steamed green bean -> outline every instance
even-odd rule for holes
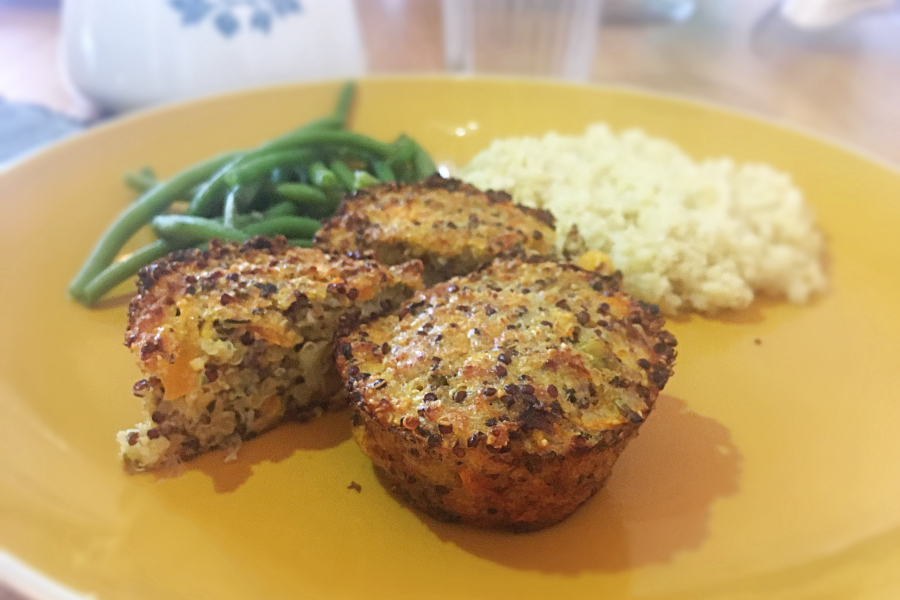
[[[158,237],[175,245],[187,246],[217,238],[222,240],[244,242],[251,236],[241,230],[227,226],[215,220],[201,217],[185,215],[161,215],[154,218],[151,223],[154,232]],[[246,228],[254,226],[259,224],[249,224]]]
[[[321,225],[318,219],[332,216],[344,192],[374,185],[382,181],[415,181],[433,172],[434,163],[416,142],[403,134],[390,144],[346,130],[356,86],[351,82],[341,87],[332,113],[267,141],[252,149],[222,154],[183,170],[166,181],[158,181],[149,166],[124,175],[125,183],[142,193],[108,228],[69,287],[69,293],[76,300],[88,306],[95,304],[105,294],[144,266],[176,249],[196,247],[214,238],[242,242],[256,235],[285,235],[292,245],[312,246],[312,238]],[[116,256],[137,231],[148,223],[159,239],[116,262]],[[180,200],[183,207],[173,210]]]
[[[154,216],[164,211],[177,198],[234,159],[235,153],[225,153],[185,169],[167,181],[156,185],[124,210],[108,228],[69,287],[69,292],[72,297],[85,303],[83,292],[85,287],[104,269],[110,265],[127,241]]]

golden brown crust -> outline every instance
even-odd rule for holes
[[[502,258],[483,270],[418,293],[399,312],[363,326],[338,344],[338,367],[355,395],[357,440],[379,468],[384,469],[413,503],[429,511],[483,526],[535,527],[562,519],[602,486],[616,457],[644,420],[672,372],[676,342],[654,307],[632,300],[619,291],[621,276],[588,271],[573,265]]]
[[[190,250],[176,252],[142,269],[139,274],[138,293],[129,306],[126,346],[133,350],[145,371],[154,373],[180,363],[179,354],[188,355],[177,347],[191,341],[166,335],[173,332],[170,319],[189,307],[210,326],[215,322],[236,325],[250,325],[257,336],[285,347],[303,340],[287,324],[286,314],[314,303],[326,302],[333,308],[348,307],[367,301],[384,288],[394,284],[402,284],[417,290],[421,285],[421,265],[413,261],[390,268],[371,261],[362,261],[343,256],[332,256],[315,249],[290,247],[284,237],[268,238],[259,236],[243,244],[211,241],[208,251]]]
[[[253,437],[287,419],[307,419],[326,408],[346,405],[333,358],[334,333],[353,323],[396,308],[420,286],[421,263],[387,267],[373,262],[330,256],[317,250],[290,247],[283,237],[272,239],[259,237],[244,244],[211,242],[209,252],[193,250],[174,254],[140,271],[139,293],[131,303],[126,341],[146,376],[134,386],[134,394],[142,399],[145,421],[119,434],[120,447],[127,463],[137,470],[173,464],[214,448],[236,448],[242,440]]]
[[[483,192],[467,183],[434,175],[419,184],[409,185],[386,184],[358,191],[344,200],[333,218],[324,222],[315,239],[315,247],[332,253],[371,256],[386,264],[397,264],[413,259],[420,259],[425,265],[424,280],[428,285],[471,272],[504,252],[515,251],[549,257],[555,256],[554,218],[548,212],[515,205],[508,193],[491,191]]]

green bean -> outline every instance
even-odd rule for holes
[[[268,211],[265,213],[255,211],[248,213],[235,215],[234,220],[234,227],[238,229],[250,224],[259,222],[265,219]]]
[[[241,185],[268,177],[273,169],[280,166],[301,163],[313,157],[309,150],[283,150],[285,151],[255,152],[246,156],[244,161],[234,167],[225,174],[224,179],[229,185]]]
[[[309,168],[309,179],[312,184],[321,188],[334,188],[338,183],[337,179],[334,173],[327,168],[322,162],[313,162]]]
[[[298,212],[298,207],[296,203],[291,201],[285,201],[277,204],[265,211],[264,215],[265,219],[283,216],[295,216]]]
[[[411,139],[404,134],[401,134],[394,143],[395,152],[392,159],[389,162],[397,178],[397,182],[409,183],[417,180],[412,164],[415,157],[416,149]]]
[[[226,227],[234,227],[234,218],[237,211],[236,208],[236,197],[240,186],[234,185],[226,196],[223,213],[223,225]]]
[[[286,141],[304,133],[317,130],[334,131],[343,129],[344,125],[343,119],[334,115],[331,115],[314,120],[287,133],[281,135],[260,145],[257,149],[261,151],[277,149],[284,145],[291,146]]]
[[[417,177],[420,180],[432,175],[437,169],[436,165],[426,151],[413,139],[409,138],[411,144],[414,148],[414,152],[413,161]]]
[[[155,186],[124,210],[108,228],[69,287],[69,293],[73,298],[82,302],[84,288],[104,269],[110,265],[120,250],[133,235],[154,216],[162,212],[178,197],[234,159],[235,153],[222,154],[181,171],[166,181]]]
[[[253,224],[245,226],[242,231],[250,236],[261,235],[283,235],[289,238],[309,238],[320,228],[320,222],[314,219],[298,216],[281,216],[269,219]]]
[[[330,204],[327,196],[321,189],[307,184],[297,183],[285,183],[276,186],[275,190],[278,195],[284,198],[302,203],[307,203]]]
[[[375,160],[371,162],[372,170],[381,182],[395,181],[395,176],[389,165],[385,162],[381,160]]]
[[[292,180],[291,174],[289,168],[279,167],[272,170],[270,176],[270,182],[275,185],[283,183],[291,182]]]
[[[359,152],[370,154],[378,158],[386,158],[394,155],[395,147],[391,144],[386,143],[346,130],[336,131],[320,129],[304,130],[293,134],[289,134],[280,139],[266,144],[267,150],[309,147],[324,147],[331,148],[342,147]]]
[[[233,168],[239,164],[245,155],[245,153],[240,153],[232,160],[226,163],[206,180],[203,184],[199,186],[190,202],[187,214],[192,215],[200,215],[209,214],[214,211],[215,204],[222,195],[226,192],[228,185],[224,179],[225,175]]]
[[[332,215],[340,202],[340,192],[335,199],[328,193],[317,187],[306,184],[289,183],[276,186],[275,192],[281,197],[289,199],[301,212],[307,216],[318,218],[328,217]]]
[[[176,248],[164,240],[158,240],[141,248],[125,258],[112,264],[103,270],[84,287],[80,301],[89,307],[94,305],[107,293],[136,273],[146,265],[165,256]]]
[[[330,170],[335,174],[339,185],[348,191],[352,191],[355,189],[354,184],[354,178],[353,171],[343,162],[339,160],[333,160],[329,165]]]
[[[209,215],[214,212],[216,203],[226,192],[228,185],[224,178],[231,170],[248,161],[256,159],[268,151],[288,149],[296,145],[293,140],[297,139],[304,140],[307,135],[319,132],[333,133],[343,127],[343,120],[331,115],[316,120],[261,145],[255,150],[250,152],[237,154],[235,160],[230,164],[226,164],[218,171],[210,177],[198,188],[191,201],[188,213],[192,215]]]
[[[242,231],[232,227],[228,227],[217,221],[200,217],[181,215],[161,215],[154,218],[151,223],[153,229],[158,237],[175,245],[188,246],[215,238],[231,241],[245,242],[250,236]],[[250,227],[258,224],[246,225]]]
[[[153,171],[150,167],[146,166],[140,170],[127,172],[124,177],[126,184],[135,191],[141,194],[146,192],[158,183],[157,179]]]
[[[292,246],[302,247],[309,248],[313,246],[313,240],[304,238],[288,238],[288,243]]]
[[[354,177],[354,190],[380,184],[380,180],[366,171],[362,170],[358,170],[353,173]]]
[[[340,119],[345,128],[354,97],[355,93],[355,86],[354,82],[350,81],[343,85],[339,94],[338,101],[333,116]]]

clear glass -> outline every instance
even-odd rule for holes
[[[442,0],[445,61],[448,70],[470,73],[510,74],[559,78],[570,80],[588,80],[592,69],[600,23],[602,0]]]

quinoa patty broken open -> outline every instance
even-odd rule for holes
[[[339,341],[336,355],[340,372],[354,394],[354,436],[366,454],[410,503],[438,518],[482,526],[527,530],[548,526],[568,516],[602,486],[627,442],[635,436],[672,372],[676,344],[654,307],[634,301],[619,290],[621,276],[583,270],[575,265],[502,258],[482,270],[420,292],[396,313],[365,324]]]
[[[126,345],[133,351],[146,377],[135,384],[133,393],[143,399],[144,422],[117,435],[122,454],[129,468],[140,470],[170,465],[215,448],[233,448],[286,419],[304,419],[330,405],[346,403],[333,359],[333,338],[338,327],[394,309],[421,285],[421,264],[415,261],[391,268],[372,262],[327,255],[317,250],[289,247],[284,238],[269,239],[260,237],[243,244],[211,242],[209,252],[194,250],[178,252],[141,270],[137,294],[130,306]]]

